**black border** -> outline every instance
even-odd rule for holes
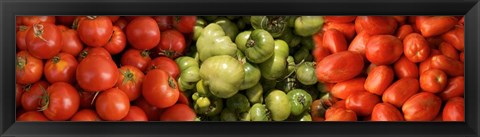
[[[159,1],[147,0],[136,1],[132,0],[124,0],[120,1],[106,0],[102,1],[98,0],[50,0],[46,1],[28,0],[0,0],[1,19],[0,36],[0,132],[2,136],[103,136],[107,135],[126,136],[263,136],[398,136],[438,136],[453,137],[457,136],[470,137],[479,136],[479,107],[478,70],[480,37],[479,18],[480,6],[477,0],[367,0],[362,1],[344,0],[246,0],[205,0],[201,1],[193,0],[163,0]],[[381,122],[377,123],[371,122],[340,122],[318,123],[282,122],[199,122],[195,123],[189,122],[151,122],[145,123],[135,122],[131,123],[123,122],[78,123],[64,122],[33,123],[15,122],[14,99],[14,87],[15,71],[14,67],[15,47],[15,32],[14,15],[87,15],[89,14],[100,15],[249,15],[466,15],[465,48],[465,68],[466,74],[465,78],[466,122],[399,122]]]

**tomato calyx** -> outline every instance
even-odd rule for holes
[[[85,59],[88,54],[88,50],[86,49],[82,51],[81,52],[79,55],[80,59]]]
[[[49,104],[50,100],[50,98],[49,94],[46,90],[46,89],[41,86],[40,87],[40,88],[43,93],[43,95],[39,98],[41,98],[40,107],[39,106],[38,111],[43,111],[47,109],[48,109]]]
[[[125,84],[130,81],[134,82],[136,81],[135,78],[134,74],[128,69],[124,71],[120,70],[122,71],[120,71],[121,73],[124,77],[123,81],[121,82],[124,84]]]
[[[285,29],[287,25],[286,21],[284,16],[267,16],[263,18],[262,17],[261,26],[261,27],[266,29],[267,30],[272,33],[282,34]]]
[[[28,28],[28,26],[22,25],[20,26],[19,27],[19,31],[26,31]]]
[[[27,58],[22,56],[21,57],[17,57],[16,63],[16,67],[21,70],[23,71],[27,63]]]
[[[34,32],[34,36],[40,39],[45,42],[46,42],[48,41],[44,38],[43,38],[42,34],[44,33],[44,26],[41,24],[36,24],[33,26]]]
[[[176,23],[180,22],[181,18],[181,16],[174,16],[174,18],[173,18]]]
[[[161,50],[159,53],[159,55],[164,56],[168,56],[166,57],[172,58],[177,55],[180,55],[178,53],[173,50]]]
[[[176,89],[176,86],[175,81],[170,75],[168,79],[168,84],[171,88]]]
[[[246,44],[246,47],[250,48],[255,46],[255,41],[253,39],[249,38]]]
[[[55,64],[59,62],[61,60],[59,56],[55,56],[52,58],[52,62]]]
[[[145,51],[141,51],[140,55],[144,58],[148,57],[150,53],[150,51],[148,50],[143,50]]]

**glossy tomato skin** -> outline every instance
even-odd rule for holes
[[[325,116],[325,121],[357,121],[357,116],[354,111],[346,109],[346,108],[335,107],[331,107],[326,111]]]
[[[142,83],[144,78],[144,73],[137,68],[132,66],[127,65],[120,68],[119,69],[119,77],[118,81],[116,85],[119,89],[126,93],[130,101],[132,101],[136,99],[140,96]]]
[[[53,23],[51,24],[55,23],[56,20],[54,16],[22,16],[22,21],[21,21],[23,25],[32,26],[35,24],[42,23]]]
[[[382,96],[383,93],[390,85],[393,81],[394,77],[394,72],[392,68],[388,66],[384,65],[382,65],[374,68],[369,72],[364,85],[365,90],[366,90],[371,93]]]
[[[451,30],[447,32],[440,36],[446,42],[454,46],[457,50],[462,51],[464,51],[464,27],[462,26],[455,26],[454,29]]]
[[[25,40],[27,47],[28,52],[32,54],[32,56],[34,56],[41,59],[47,59],[51,58],[60,52],[62,47],[62,37],[61,32],[57,29],[55,25],[50,23],[40,23],[32,26],[32,28],[28,30],[26,36]]]
[[[110,38],[113,34],[113,27],[112,22],[109,17],[105,16],[87,16],[86,19],[80,20],[77,28],[78,34],[81,40],[87,45],[93,47],[101,47],[107,44]]]
[[[114,21],[114,26],[118,26],[121,30],[125,31],[126,26],[128,25],[128,21],[123,17],[120,17],[115,23]]]
[[[161,32],[161,40],[157,47],[157,50],[160,51],[159,55],[163,55],[173,59],[183,55],[184,52],[186,47],[185,39],[183,34],[176,30],[170,29],[172,30],[166,30]]]
[[[410,61],[406,56],[402,56],[398,61],[394,63],[394,70],[398,78],[418,78],[419,76],[419,70],[416,64]]]
[[[328,48],[324,47],[323,44],[323,33],[319,33],[312,36],[315,44],[315,46],[312,52],[312,54],[314,58],[315,62],[320,62],[324,58],[329,55],[331,54]]]
[[[43,102],[49,102],[46,104],[42,104],[43,106],[42,105],[43,114],[49,119],[53,121],[62,121],[69,120],[77,111],[79,107],[80,99],[79,95],[77,91],[74,87],[67,83],[63,82],[56,82],[49,86],[47,90],[48,92],[48,98],[43,98]]]
[[[365,31],[371,35],[379,35],[392,34],[394,33],[396,28],[397,28],[397,23],[393,17],[383,16],[357,16],[355,22],[355,28],[357,33],[359,33],[363,31]]]
[[[79,111],[69,120],[72,121],[101,121],[100,117],[98,115],[94,110],[88,109],[83,109]]]
[[[148,119],[146,113],[139,107],[135,106],[131,106],[129,111],[127,115],[128,116],[126,116],[121,120],[124,121],[148,121]]]
[[[176,79],[177,79],[180,73],[180,70],[178,66],[175,61],[167,57],[157,57],[148,63],[147,68],[146,74],[147,73],[152,70],[157,69],[163,70],[169,74],[171,76]]]
[[[352,22],[355,20],[356,16],[324,16],[324,17],[325,22],[329,23],[327,22],[343,23],[347,23]]]
[[[425,38],[421,35],[417,33],[411,33],[407,35],[403,41],[404,48],[403,49],[406,57],[411,61],[415,63],[425,61],[423,60],[427,59],[430,54],[430,48],[428,43]]]
[[[447,75],[452,76],[463,76],[464,74],[464,64],[458,60],[453,59],[448,57],[444,55],[436,55],[432,57],[430,64],[432,68],[440,69],[440,70],[444,71]]]
[[[160,69],[154,69],[156,70],[152,70],[147,73],[143,82],[142,89],[142,94],[147,102],[159,108],[166,108],[174,105],[177,101],[179,97],[179,92],[178,85],[174,78],[167,73],[167,72]]]
[[[376,104],[380,102],[380,98],[377,96],[371,93],[367,92],[355,92],[357,93],[352,93],[351,95],[347,97],[345,104],[347,109],[354,111],[358,116],[367,116],[371,114]]]
[[[173,24],[173,18],[175,17],[171,16],[154,16],[153,18],[157,23],[159,27],[160,30],[162,31],[172,29],[174,27]]]
[[[49,121],[44,115],[44,114],[38,111],[29,111],[27,112],[26,112],[21,115],[17,118],[17,121]]]
[[[79,88],[78,83],[77,85],[77,90],[79,91],[80,101],[80,108],[83,109],[92,109],[94,105],[93,103],[92,105],[92,102],[95,96],[96,92],[92,92],[84,91],[83,89]]]
[[[423,91],[425,91],[433,93],[438,93],[442,91],[447,85],[447,75],[442,71],[438,69],[431,69],[424,72],[420,75],[420,86]]]
[[[54,57],[46,62],[45,65],[44,71],[45,77],[49,83],[62,82],[66,82],[72,84],[75,82],[75,75],[78,64],[77,61],[74,56],[71,55],[66,53],[60,53]]]
[[[324,32],[330,29],[334,29],[339,31],[342,32],[342,33],[347,41],[351,41],[354,37],[356,32],[354,23],[342,23],[328,22],[323,25],[322,29]]]
[[[21,104],[22,108],[26,111],[30,111],[37,110],[39,109],[42,98],[47,91],[45,90],[48,88],[49,84],[48,82],[42,80],[37,82],[32,85],[28,85],[24,87],[24,92],[21,97]]]
[[[443,42],[439,45],[439,49],[442,54],[446,56],[455,60],[459,60],[459,54],[458,52],[452,45],[445,42]]]
[[[398,38],[391,35],[377,35],[370,37],[367,43],[366,48],[366,57],[370,62],[375,64],[378,65],[388,65],[393,63],[399,59],[403,53],[403,45],[401,41]]]
[[[76,75],[76,79],[78,83],[81,88],[87,91],[92,91],[92,92],[105,90],[114,87],[118,79],[119,75],[117,67],[113,60],[105,58],[105,57],[97,55],[90,55],[82,60],[79,64],[77,68]]]
[[[439,95],[442,99],[444,101],[448,100],[455,97],[463,97],[465,88],[464,85],[465,81],[463,76],[457,76],[459,77],[450,78],[448,83],[446,87],[443,91],[439,93]]]
[[[404,115],[404,119],[407,121],[430,121],[434,119],[436,117],[440,110],[442,102],[442,100],[437,96],[432,93],[426,92],[421,92],[416,94],[411,97],[406,101],[405,102],[402,107],[402,111]]]
[[[196,16],[181,16],[179,17],[175,17],[178,19],[173,19],[174,23],[173,23],[175,28],[179,31],[183,33],[192,33],[193,31],[193,27],[195,26],[196,20]]]
[[[128,114],[130,107],[130,102],[127,95],[124,92],[117,88],[112,88],[101,92],[98,96],[95,102],[95,108],[101,119],[109,121],[118,121],[124,118]]]
[[[78,57],[78,61],[80,62],[85,58],[89,56],[95,55],[99,55],[105,57],[103,58],[112,59],[111,55],[109,53],[105,48],[101,47],[88,47],[81,51],[81,52]]]
[[[328,29],[330,30],[326,30],[323,35],[323,46],[327,47],[330,51],[332,53],[336,53],[347,50],[347,42],[344,35],[339,31],[335,29]]]
[[[397,22],[400,26],[401,25],[405,24],[406,20],[407,20],[407,16],[393,16],[393,17]]]
[[[120,61],[122,66],[127,65],[133,66],[139,69],[143,72],[144,72],[147,70],[147,66],[151,60],[150,56],[148,51],[144,51],[136,49],[127,49],[123,54]]]
[[[403,41],[405,37],[411,33],[415,32],[414,31],[411,25],[403,25],[399,27],[396,33],[396,35],[399,39]]]
[[[350,51],[344,51],[342,52],[336,53],[328,56],[321,60],[316,66],[316,73],[318,80],[322,82],[333,83],[341,82],[353,78],[362,72],[362,71],[364,64],[363,57],[358,53]]]
[[[60,25],[56,27],[58,28],[62,36],[62,47],[61,52],[67,53],[72,55],[74,56],[78,56],[83,49],[83,44],[79,38],[77,31],[73,29],[70,29],[64,26]]]
[[[27,50],[26,40],[26,36],[27,32],[28,31],[30,27],[26,26],[20,26],[18,31],[16,33],[16,43],[17,51]]]
[[[139,98],[135,100],[134,105],[135,105],[141,108],[146,114],[149,121],[158,121],[159,119],[160,114],[164,111],[164,109],[160,109],[148,103],[144,98],[145,97],[139,97]]]
[[[361,77],[357,78],[356,78],[340,82],[336,84],[333,87],[330,92],[334,97],[342,99],[347,99],[350,95],[355,93],[362,92],[366,91],[364,87],[365,82],[365,78]]]
[[[35,57],[26,51],[21,51],[17,53],[16,58],[16,82],[20,84],[30,84],[36,82],[40,80],[42,76],[44,65],[42,60]]]
[[[125,34],[119,27],[115,26],[113,26],[113,32],[112,36],[109,40],[108,42],[104,47],[111,55],[115,55],[121,52],[125,49],[126,45],[126,38]]]
[[[448,31],[452,28],[454,27],[458,20],[455,17],[451,16],[431,16],[433,17],[425,16],[417,16],[416,19],[415,23],[417,28],[420,30],[421,34],[425,37],[430,37],[442,34]]]
[[[404,121],[403,115],[401,113],[396,107],[388,103],[378,103],[373,109],[371,117],[372,122],[373,121]]]
[[[160,30],[155,20],[150,17],[144,16],[140,17],[138,17],[132,20],[126,27],[126,33],[127,39],[131,46],[137,49],[144,50],[148,50],[153,48],[158,45],[160,41],[160,37],[161,35]]]
[[[188,106],[184,104],[176,104],[168,108],[161,114],[160,119],[162,121],[194,121],[196,117],[196,113]]]
[[[384,103],[389,103],[399,108],[405,103],[405,101],[418,92],[420,88],[418,80],[413,78],[402,78],[393,83],[391,86],[387,88],[382,96],[382,99]]]
[[[368,40],[371,36],[371,35],[366,32],[362,32],[358,34],[357,34],[350,44],[348,48],[348,51],[353,51],[358,53],[362,55],[364,60],[364,61],[368,61],[366,57],[366,47]]]
[[[439,50],[433,49],[432,49],[430,54],[429,58],[428,58],[424,61],[419,64],[419,74],[420,74],[432,68],[430,63],[433,56],[437,55],[441,55],[441,52]]]
[[[465,120],[464,111],[464,99],[461,97],[456,97],[449,100],[448,101],[443,109],[443,113],[442,117],[443,121],[463,121]]]

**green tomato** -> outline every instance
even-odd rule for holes
[[[203,83],[203,80],[201,80],[197,82],[196,85],[196,90],[199,96],[204,97],[211,97],[212,94],[211,93],[208,87],[204,85],[206,84]]]
[[[237,113],[246,112],[248,111],[250,107],[250,103],[247,98],[247,97],[242,94],[235,94],[235,95],[231,97],[226,100],[226,104],[227,108],[228,108]]]
[[[288,24],[287,25],[286,18],[288,17],[284,16],[251,16],[250,19],[251,24],[254,29],[263,29],[267,31],[275,38],[276,38],[280,37],[283,33]]]
[[[199,97],[200,99],[200,96],[198,92],[196,92],[192,94],[192,100],[194,101],[198,100]]]
[[[250,119],[252,121],[271,121],[271,119],[269,115],[269,111],[265,106],[265,105],[258,103],[256,103],[251,107],[249,111]]]
[[[246,62],[242,65],[244,65],[244,69],[245,75],[244,79],[241,85],[240,86],[240,90],[244,90],[250,88],[254,86],[260,81],[261,75],[260,69],[259,69],[257,65],[249,63],[250,62]]]
[[[208,21],[211,22],[213,22],[216,18],[217,20],[218,16],[205,16],[201,17]]]
[[[295,78],[287,77],[289,78],[284,79],[280,81],[279,82],[276,87],[276,88],[286,92],[287,93],[289,92],[293,89],[297,88],[297,82]]]
[[[228,19],[226,18],[220,17],[222,18],[217,18],[214,22],[222,27],[222,28],[227,36],[229,36],[231,40],[234,40],[236,35],[238,34],[239,30],[236,24]]]
[[[318,91],[320,91],[322,93],[329,93],[330,91],[328,89],[327,85],[324,83],[320,81],[316,84],[316,86]]]
[[[259,65],[261,72],[263,78],[270,80],[275,80],[283,76],[286,71],[287,64],[286,60],[288,56],[288,52],[289,52],[288,46],[285,41],[281,40],[275,40],[275,42],[274,55],[271,57],[266,61],[260,64]]]
[[[187,56],[182,56],[175,59],[175,61],[178,66],[180,70],[180,71],[184,71],[186,69],[191,67],[195,67],[199,68],[198,60],[197,62],[194,58]]]
[[[313,100],[317,99],[319,97],[319,93],[321,93],[316,89],[316,85],[305,85],[301,84],[300,83],[299,88],[304,90],[308,93],[309,93]]]
[[[287,77],[291,77],[291,76],[294,72],[296,68],[296,65],[294,61],[294,57],[292,56],[288,56],[287,59],[287,70],[282,77],[284,78]]]
[[[239,120],[242,121],[250,121],[250,114],[247,112],[243,113],[240,113],[240,117]]]
[[[206,26],[207,22],[203,19],[199,17],[197,17],[196,23],[194,27],[194,32],[193,39],[196,40],[199,38],[202,32],[204,27]]]
[[[305,62],[301,64],[300,65],[296,71],[296,77],[299,82],[305,85],[313,85],[317,83],[317,78],[315,72],[315,67],[313,62]]]
[[[202,33],[198,39],[196,43],[196,45],[199,55],[200,61],[204,61],[211,57],[221,55],[228,55],[234,57],[235,57],[237,49],[236,44],[232,42],[231,38],[227,36],[221,26],[215,23],[211,23],[203,29]]]
[[[250,23],[251,16],[242,16],[241,20],[247,24],[251,24],[251,21]]]
[[[310,36],[316,33],[322,28],[324,21],[323,16],[301,16],[297,18],[296,17],[294,25],[295,31],[296,34],[305,37]]]
[[[254,104],[257,103],[263,103],[263,89],[261,84],[259,83],[254,86],[248,89],[247,89],[245,93],[250,103]]]
[[[284,40],[288,44],[290,48],[292,48],[296,47],[301,43],[302,37],[295,35],[292,31],[292,29],[288,28],[286,28],[282,36],[281,36],[278,38]]]
[[[250,35],[252,31],[244,31],[240,33],[236,36],[235,41],[236,44],[238,49],[243,52],[246,50],[246,46],[247,42],[250,37]]]
[[[179,77],[177,81],[178,85],[179,85],[179,89],[182,91],[187,91],[191,89],[195,88],[195,84],[196,84],[195,82],[191,83],[193,82],[186,82],[186,81],[181,78],[183,77]]]
[[[305,111],[309,109],[311,104],[312,104],[312,98],[309,93],[301,89],[294,89],[287,93],[289,101],[291,105],[291,114],[296,116],[301,114]]]
[[[254,63],[261,63],[265,61],[271,57],[273,55],[274,51],[274,45],[275,45],[273,37],[266,31],[262,29],[257,29],[253,31],[246,31],[241,33],[236,37],[235,41],[239,48],[245,55],[248,60]]]
[[[302,60],[305,61],[313,61],[313,57],[310,53],[310,52],[307,48],[303,47],[301,47],[296,53],[295,51],[294,57],[294,61],[297,65],[298,64],[302,62]]]
[[[222,111],[224,106],[223,105],[223,100],[219,98],[209,98],[210,101],[212,101],[208,107],[204,108],[199,107],[199,105],[195,103],[194,105],[194,109],[197,114],[205,115],[210,116],[214,116],[220,114]]]
[[[222,121],[238,121],[237,118],[237,117],[236,113],[232,110],[227,108],[228,109],[223,109],[223,110],[220,115]]]
[[[312,37],[303,37],[302,42],[301,40],[302,47],[304,47],[309,50],[309,51],[314,49],[315,45],[314,41],[313,41]]]
[[[300,121],[312,121],[312,117],[311,117],[310,113],[306,112],[304,112],[302,116],[299,120]]]
[[[267,108],[271,112],[272,118],[275,121],[281,121],[286,120],[289,116],[291,112],[291,104],[289,103],[289,99],[288,97],[283,91],[279,90],[272,90],[267,96],[265,100]]]
[[[190,83],[194,83],[199,81],[200,80],[199,69],[198,67],[192,67],[188,68],[183,71],[181,71],[180,79],[181,77],[183,81]]]
[[[287,20],[286,18],[288,26],[289,27],[293,28],[295,25],[295,21],[297,17],[298,19],[298,16],[288,16]]]
[[[244,68],[241,62],[230,56],[226,55],[219,55],[221,56],[216,56],[209,58],[202,63],[200,70],[200,76],[204,82],[203,84],[207,86],[211,93],[216,96],[222,98],[228,98],[236,94],[240,88],[240,86],[244,79],[245,75]]]

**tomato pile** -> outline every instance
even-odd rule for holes
[[[464,30],[463,17],[451,16],[56,16],[18,16],[17,20],[16,95],[17,121],[464,121]]]

